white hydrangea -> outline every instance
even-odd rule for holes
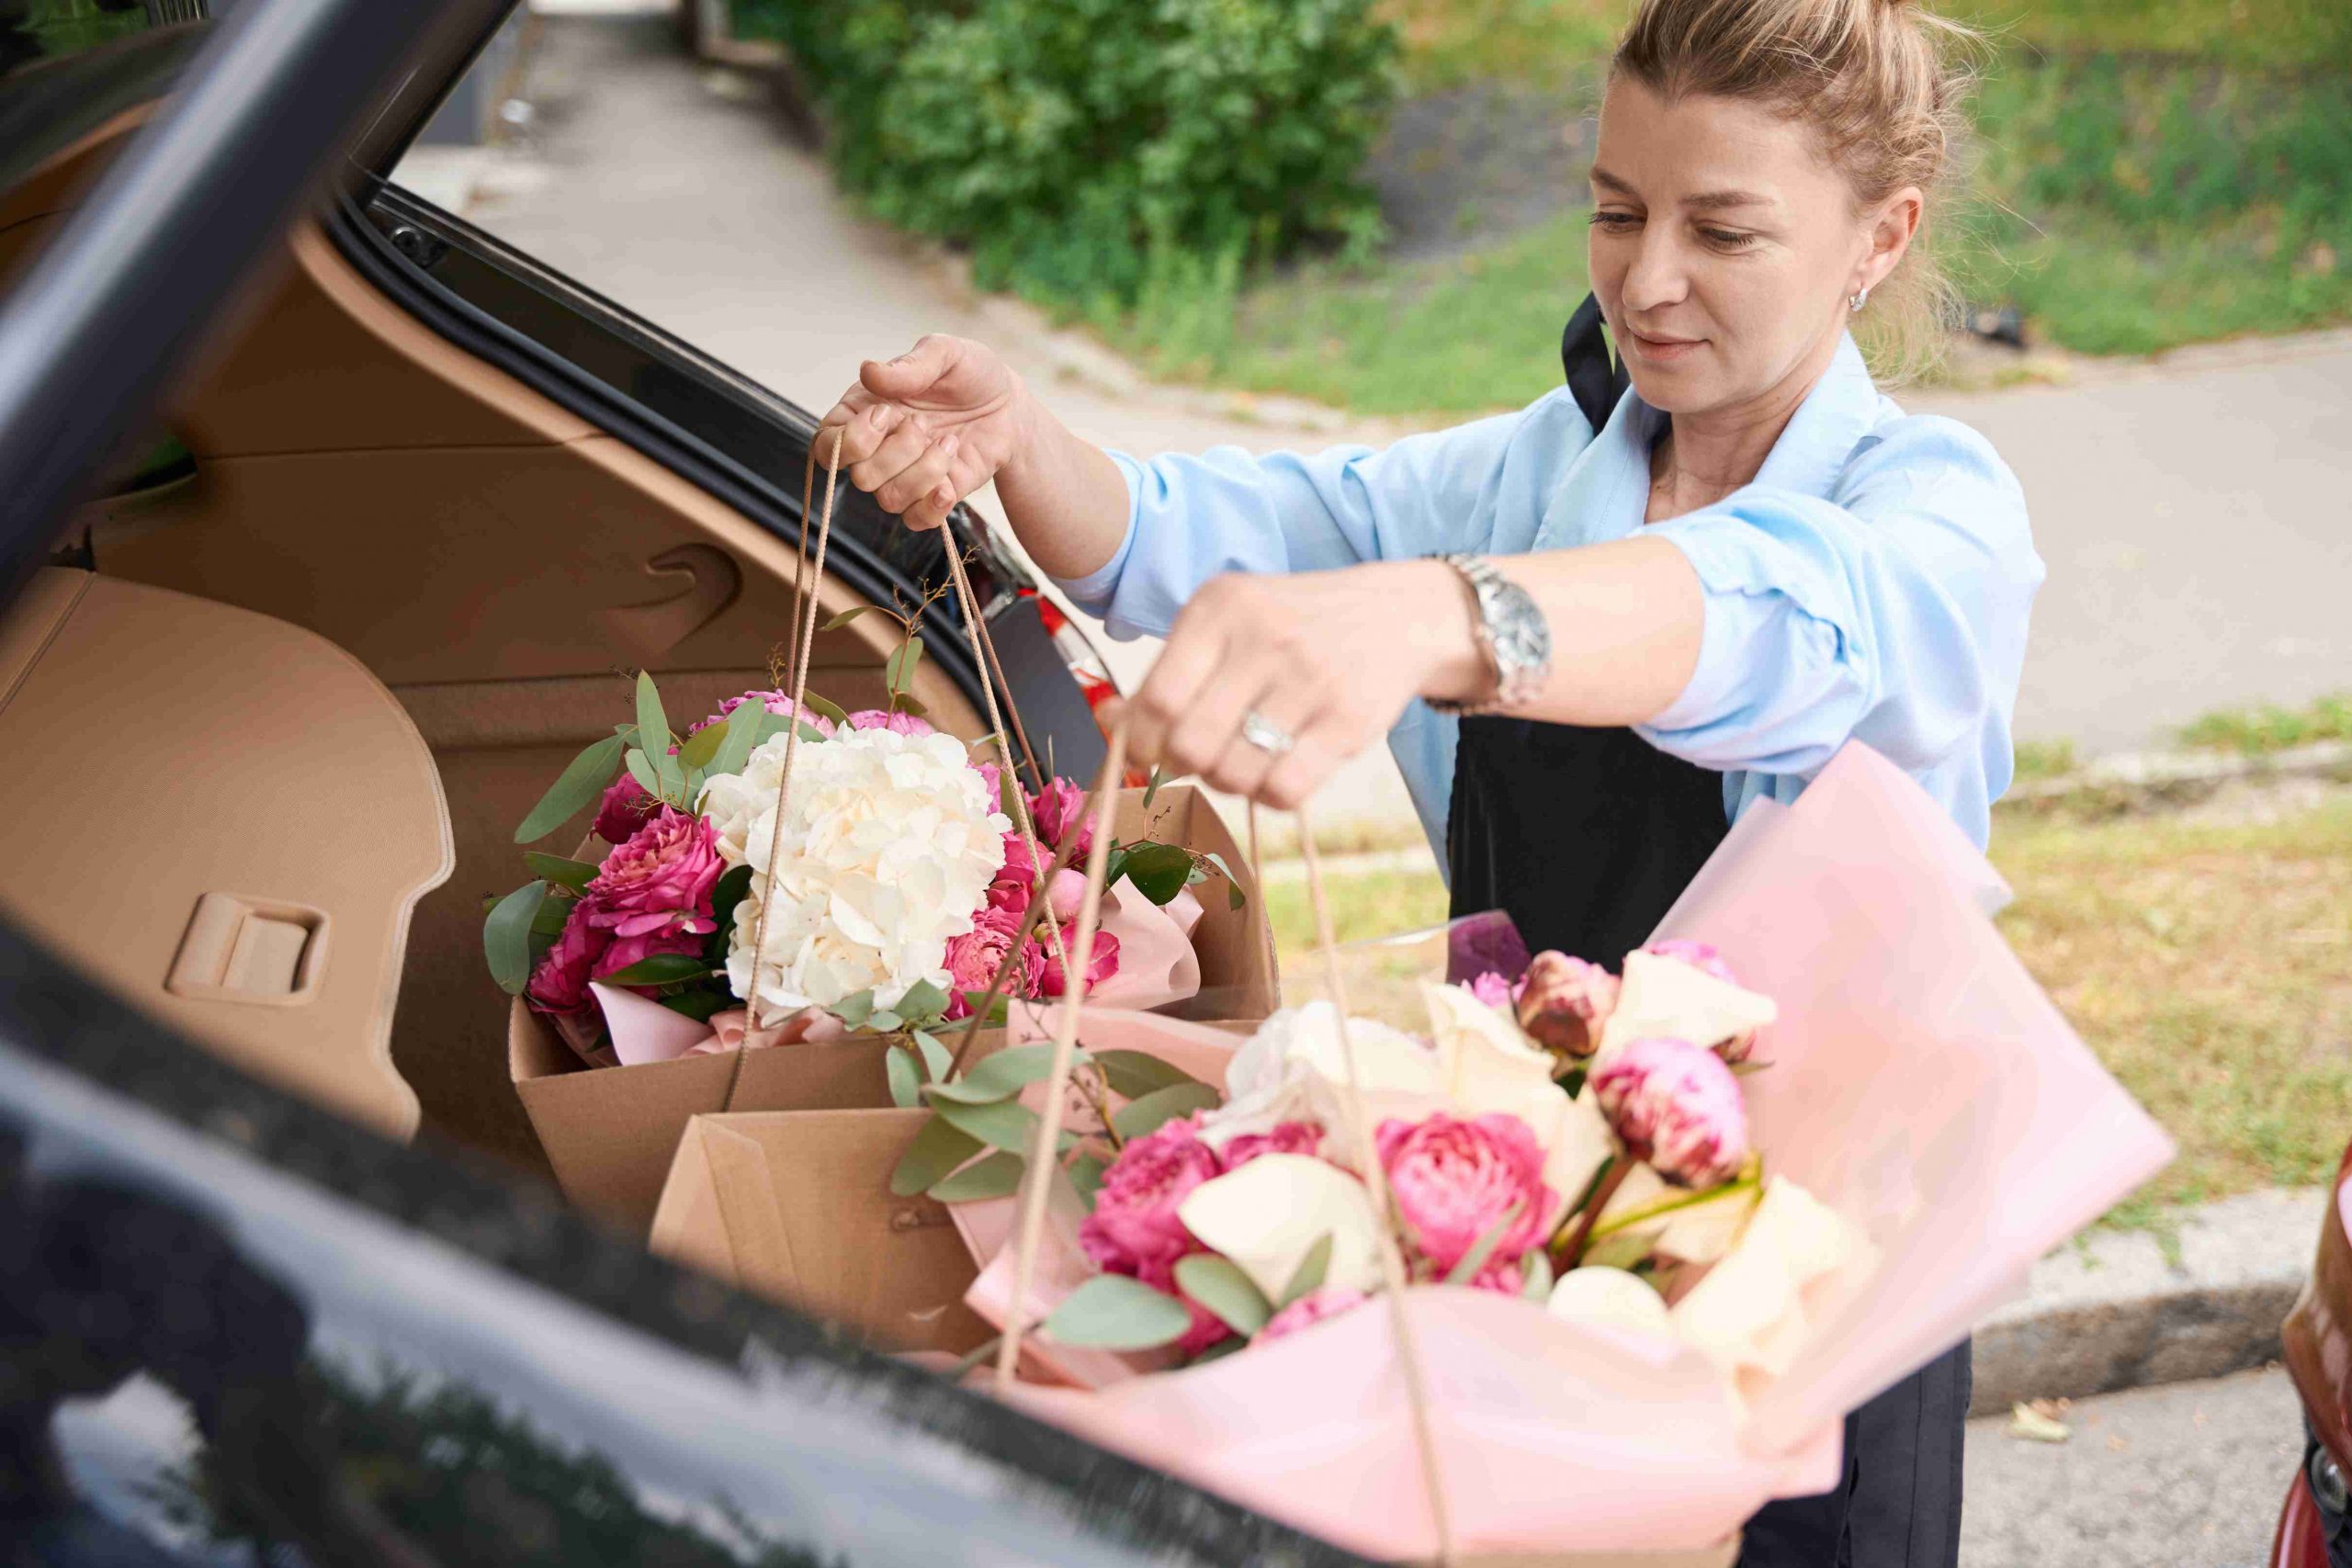
[[[734,995],[748,999],[759,906],[775,887],[759,972],[759,1017],[770,1023],[808,1006],[826,1006],[871,988],[877,1007],[892,1007],[918,980],[950,986],[944,957],[947,940],[968,931],[1003,859],[1003,836],[1012,829],[959,741],[945,733],[911,737],[879,728],[849,731],[820,743],[802,739],[795,751],[790,793],[780,837],[775,833],[775,806],[786,738],[779,734],[754,750],[741,773],[711,779],[701,803],[728,865],[750,864],[754,872],[749,897],[737,909],[727,969]],[[776,863],[768,863],[772,836],[776,839]]]

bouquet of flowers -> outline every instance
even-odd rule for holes
[[[903,1034],[921,1051],[892,1076],[944,1073],[948,1055],[931,1032],[996,996],[1046,1000],[1068,989],[1060,961],[1082,879],[1065,863],[1088,849],[1097,818],[1069,779],[1050,776],[1015,800],[1021,783],[900,703],[899,671],[891,708],[848,713],[810,693],[797,714],[786,692],[748,691],[674,734],[652,678],[638,675],[634,720],[580,753],[519,828],[516,840],[530,843],[594,804],[594,836],[574,857],[526,852],[534,879],[489,908],[484,943],[493,978],[548,1020],[591,1065],[631,1064],[758,1043],[832,1039],[853,1031]],[[1086,977],[1093,992],[1143,1009],[1183,999],[1201,984],[1189,937],[1203,910],[1192,888],[1218,874],[1241,897],[1220,856],[1139,840],[1114,847],[1119,880]],[[1034,863],[1013,818],[1025,806],[1046,855],[1059,851],[1063,868]],[[777,811],[787,746],[795,749],[790,791]]]
[[[2040,1257],[2164,1164],[2170,1143],[2086,1051],[2002,942],[1984,908],[1997,878],[1917,786],[1866,748],[1849,746],[1793,807],[1752,808],[1653,938],[1615,973],[1556,953],[1488,959],[1419,985],[1420,1018],[1348,1020],[1328,1001],[1274,1014],[1224,1061],[1221,1086],[1154,1088],[1131,1054],[1118,1064],[1132,1100],[1083,1092],[1061,1109],[1057,1073],[1024,1091],[1042,1118],[995,1145],[1037,1151],[1065,1124],[1050,1170],[1024,1173],[1020,1237],[1001,1179],[960,1187],[1003,1154],[981,1154],[938,1182],[979,1271],[965,1300],[982,1319],[1020,1332],[1019,1378],[998,1393],[1080,1433],[1368,1554],[1716,1550],[1761,1503],[1835,1484],[1842,1416],[1962,1337]],[[1456,935],[1455,954],[1507,951],[1491,919]],[[1127,1018],[1120,1043],[1148,1051],[1154,1020]]]

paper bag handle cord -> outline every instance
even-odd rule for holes
[[[1124,719],[1113,728],[1095,794],[1102,813],[1091,846],[1075,936],[1076,967],[1064,959],[1065,997],[1058,1013],[1045,1098],[1020,1190],[1020,1210],[1011,1302],[997,1353],[996,1380],[1001,1390],[1012,1384],[1025,1327],[1024,1312],[1042,1238],[1046,1201],[1057,1168],[1056,1157],[1072,1073],[1076,1042],[1096,932],[1113,831],[1117,782],[1123,773],[1127,739]]]

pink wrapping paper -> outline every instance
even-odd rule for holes
[[[2170,1158],[2171,1141],[2108,1076],[2009,952],[1986,918],[2001,881],[1917,786],[1872,751],[1849,744],[1793,807],[1745,819],[1657,933],[1707,940],[1781,1010],[1756,1054],[1772,1066],[1744,1080],[1755,1141],[1776,1169],[1863,1226],[1878,1264],[1834,1278],[1806,1298],[1813,1333],[1786,1375],[1731,1388],[1698,1353],[1671,1343],[1555,1321],[1531,1304],[1464,1290],[1421,1286],[1407,1297],[1432,1393],[1441,1467],[1461,1551],[1677,1550],[1719,1541],[1768,1499],[1821,1490],[1836,1479],[1841,1416],[1959,1339],[2048,1250],[2127,1194]],[[1429,1557],[1436,1550],[1385,1309],[1374,1303],[1269,1346],[1183,1371],[1144,1377],[1090,1364],[1094,1391],[1023,1387],[1014,1401],[1099,1441],[1371,1556]],[[1004,1315],[1004,1272],[988,1269],[967,1300],[985,1315]]]

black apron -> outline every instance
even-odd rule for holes
[[[1492,716],[1462,719],[1448,827],[1453,912],[1456,917],[1498,908],[1510,914],[1532,951],[1554,949],[1613,967],[1646,937],[1728,831],[1722,775],[1658,750],[1628,728],[1594,729]],[[1954,1568],[1958,1562],[1963,1424],[1971,1394],[1969,1348],[1965,1342],[1847,1417],[1844,1483],[1826,1495],[1770,1503],[1747,1526],[1739,1568]],[[1622,367],[1611,368],[1597,302],[1588,297],[1564,335],[1563,357],[1569,388],[1597,433],[1627,386]]]

